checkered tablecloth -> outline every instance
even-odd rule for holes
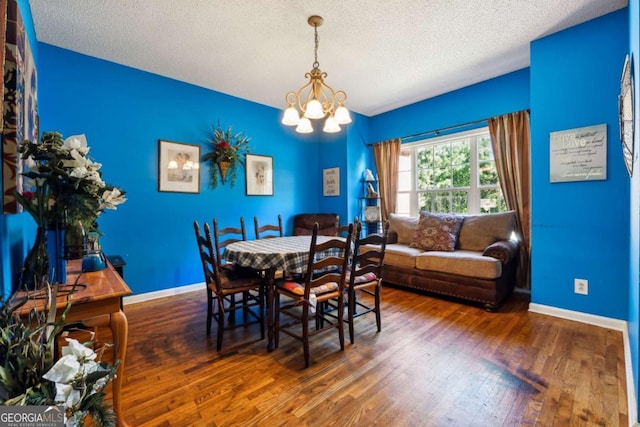
[[[273,269],[291,272],[305,272],[307,267],[311,240],[311,236],[291,236],[247,241],[234,242],[226,247],[223,257],[229,262],[234,262],[241,266],[250,267],[259,270]],[[321,243],[331,239],[335,239],[340,237],[317,236],[317,242]],[[318,254],[318,256],[338,255],[340,254]]]

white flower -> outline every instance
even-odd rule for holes
[[[83,133],[79,135],[68,136],[64,141],[62,148],[69,150],[76,150],[83,155],[87,154],[89,150],[87,143],[86,137]]]
[[[77,167],[73,168],[69,174],[72,177],[79,178],[83,178],[87,175],[87,171],[86,167],[81,166],[83,167]]]
[[[119,189],[115,188],[111,190],[105,190],[102,195],[102,199],[101,208],[116,209],[116,206],[126,201],[126,198],[122,194]]]
[[[92,361],[96,359],[96,353],[91,349],[80,343],[75,339],[70,338],[66,338],[67,343],[68,342],[67,346],[62,348],[61,352],[63,356],[73,356],[82,361],[88,360]]]
[[[81,399],[81,395],[80,390],[75,389],[72,384],[56,383],[56,395],[54,399],[56,403],[64,403],[64,406],[68,408],[72,408],[79,403]]]
[[[75,355],[68,354],[60,358],[48,372],[43,375],[43,378],[56,383],[70,383],[81,371],[81,367],[80,363]]]

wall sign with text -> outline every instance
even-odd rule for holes
[[[334,167],[336,168],[323,169],[323,196],[340,196],[340,167]]]
[[[601,124],[550,133],[550,183],[560,182],[606,180],[607,176],[607,124]]]

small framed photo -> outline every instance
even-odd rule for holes
[[[323,196],[340,196],[340,167],[334,167],[336,168],[323,169]]]
[[[273,158],[269,156],[246,154],[246,195],[274,195],[273,182]]]
[[[200,146],[180,143],[163,140],[159,140],[158,187],[158,191],[163,192],[175,192],[196,193],[200,193]]]

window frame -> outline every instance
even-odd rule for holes
[[[409,194],[409,212],[399,213],[415,217],[419,215],[419,194],[424,193],[460,191],[467,191],[468,199],[468,215],[484,214],[489,212],[482,212],[481,205],[481,192],[484,190],[499,189],[501,196],[500,200],[505,201],[499,182],[494,185],[480,185],[478,150],[478,141],[483,137],[490,137],[488,126],[484,126],[475,129],[422,139],[401,145],[400,153],[409,149],[409,164],[412,169],[403,169],[399,166],[398,174],[410,171],[410,190],[400,189],[401,180],[398,176],[397,196],[404,194]],[[469,138],[470,142],[470,185],[463,187],[449,187],[440,189],[418,190],[418,163],[416,152],[420,147],[441,145],[445,143],[451,143]],[[493,160],[495,164],[495,154]]]

